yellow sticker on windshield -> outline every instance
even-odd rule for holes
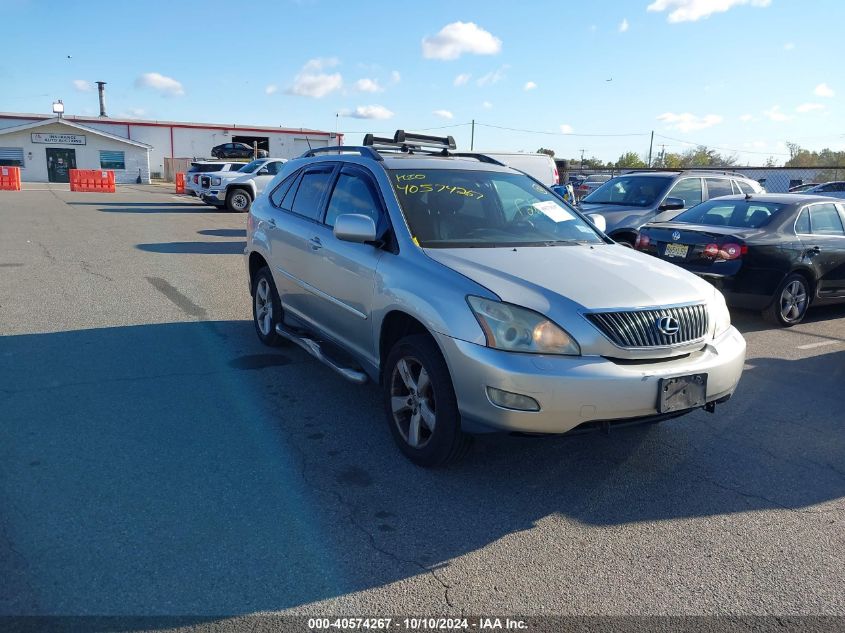
[[[419,247],[420,247],[420,244],[416,236],[413,236],[412,239],[415,245]]]

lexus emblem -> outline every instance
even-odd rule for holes
[[[674,336],[680,329],[680,323],[676,318],[669,316],[663,316],[656,321],[656,325],[659,332],[667,336]]]
[[[671,236],[673,241],[678,241],[681,237],[681,235],[679,231],[674,231]]]

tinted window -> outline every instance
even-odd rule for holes
[[[595,191],[582,199],[583,203],[608,204],[613,204],[645,207],[654,204],[663,194],[671,181],[671,178],[650,176],[621,176],[612,179],[598,187]],[[700,200],[700,187],[699,189],[699,202]]]
[[[255,160],[249,163],[248,163],[242,167],[239,171],[245,173],[251,173],[255,171],[262,165],[263,165],[264,161],[260,160]]]
[[[739,186],[741,193],[746,194],[750,194],[755,193],[755,189],[747,182],[739,180],[735,182]]]
[[[351,173],[342,173],[339,177],[332,194],[326,215],[325,222],[328,226],[333,226],[337,217],[342,214],[359,214],[371,217],[376,225],[378,225],[381,206],[369,180],[362,175]]]
[[[809,211],[805,207],[801,212],[796,222],[795,227],[796,233],[801,234],[810,234],[810,228]]]
[[[835,204],[820,204],[810,207],[810,217],[812,233],[818,235],[845,235],[845,230]]]
[[[710,178],[705,178],[708,190],[708,197],[712,198],[722,196],[733,195],[733,192],[730,181],[726,179]]]
[[[319,220],[322,210],[320,203],[329,184],[332,168],[323,168],[306,172],[301,179],[290,210],[299,215],[315,220]]]
[[[678,215],[673,221],[715,226],[727,226],[745,228],[758,228],[764,225],[786,205],[773,203],[756,202],[752,200],[743,200],[711,200],[700,204]]]
[[[283,180],[270,195],[271,203],[277,207],[283,207],[282,202],[298,175],[298,173],[296,173]]]
[[[683,199],[685,203],[685,207],[691,207],[702,202],[702,188],[700,178],[685,178],[675,184],[666,197],[671,197]]]

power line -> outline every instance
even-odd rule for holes
[[[707,148],[738,153],[751,154],[756,154],[768,156],[790,156],[790,153],[774,152],[764,152],[717,146],[704,143],[697,143],[660,134],[654,135],[668,140],[672,140],[689,146],[706,146]]]
[[[453,128],[468,126],[472,125],[471,121],[464,123],[460,123],[441,126],[425,128],[413,128],[414,130],[419,132]],[[376,131],[368,130],[366,131],[348,131],[343,134],[366,134],[370,133],[378,135],[382,134],[391,135],[395,132],[395,130],[389,131]]]
[[[571,133],[533,130],[514,128],[509,127],[483,123],[476,121],[476,125],[497,129],[516,132],[536,134],[558,136],[585,137],[622,137],[645,136],[649,136],[649,133],[636,133],[614,134],[591,134]]]

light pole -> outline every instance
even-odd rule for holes
[[[59,99],[52,103],[52,112],[57,115],[57,118],[61,119],[64,112],[64,106],[62,101],[63,100]]]

